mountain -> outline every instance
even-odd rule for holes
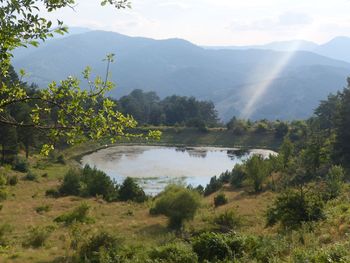
[[[299,40],[286,41],[278,42],[273,42],[266,44],[262,45],[242,46],[204,46],[204,48],[209,49],[225,49],[236,50],[259,49],[279,51],[293,51],[297,50],[302,51],[308,51],[316,53],[320,55],[329,57],[334,59],[341,60],[345,61],[350,63],[350,37],[340,36],[342,37],[337,37],[323,44],[319,45],[315,43],[309,41]]]
[[[106,64],[103,60],[107,53],[116,53],[116,62],[111,66],[112,80],[117,83],[117,89],[113,90],[110,95],[117,98],[130,92],[134,89],[142,89],[148,91],[155,91],[162,97],[173,94],[189,96],[194,96],[199,99],[213,100],[222,119],[226,120],[235,115],[249,117],[253,119],[263,118],[274,119],[288,119],[305,118],[311,115],[314,107],[331,92],[335,92],[342,88],[350,71],[350,64],[307,51],[285,52],[262,49],[233,50],[225,49],[206,49],[180,39],[157,40],[139,37],[131,37],[112,32],[98,31],[89,31],[81,34],[75,34],[67,37],[49,41],[37,48],[22,50],[20,55],[15,55],[13,62],[16,69],[23,68],[30,74],[28,81],[37,83],[41,86],[47,85],[50,81],[63,79],[70,75],[80,76],[84,67],[88,65],[92,67],[95,74],[104,76],[106,68]]]
[[[319,47],[318,46],[317,44],[309,41],[301,40],[291,40],[293,41],[288,41],[272,42],[267,44],[261,45],[239,46],[203,46],[203,48],[210,49],[234,49],[238,50],[257,49],[271,50],[278,51],[294,51],[295,49],[299,50],[308,51],[312,51]]]
[[[344,60],[345,61],[350,62],[350,38],[348,37],[336,37],[330,41],[316,48],[314,51],[315,52],[319,54],[333,58],[340,60]]]

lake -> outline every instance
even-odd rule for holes
[[[134,177],[147,194],[154,195],[160,192],[170,183],[182,183],[188,185],[196,186],[201,185],[205,187],[212,176],[219,175],[227,170],[232,170],[235,164],[240,163],[253,154],[260,154],[266,157],[270,154],[276,154],[272,151],[258,149],[245,151],[229,148],[205,147],[175,147],[153,146],[116,146],[97,151],[82,158],[81,163],[83,166],[87,164],[98,169],[103,171],[118,183],[122,183],[126,177]]]

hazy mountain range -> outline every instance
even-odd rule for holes
[[[80,76],[85,66],[90,65],[96,74],[105,75],[106,65],[102,60],[109,53],[116,53],[116,62],[111,66],[112,78],[117,84],[117,89],[113,90],[110,95],[117,98],[128,93],[134,89],[141,89],[149,91],[155,91],[162,97],[173,94],[191,96],[201,99],[213,100],[221,116],[225,121],[234,115],[253,118],[284,119],[306,118],[310,116],[321,99],[325,99],[330,92],[335,92],[343,87],[350,72],[350,38],[339,37],[323,45],[319,45],[305,41],[279,42],[261,46],[239,47],[201,47],[181,39],[157,40],[139,37],[131,37],[112,32],[98,31],[90,31],[86,29],[79,29],[65,37],[48,41],[37,48],[21,49],[15,52],[13,63],[16,69],[24,68],[31,76],[26,80],[44,86],[52,80],[61,80],[70,75]]]

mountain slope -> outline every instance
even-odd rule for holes
[[[311,52],[299,51],[292,53],[267,50],[210,50],[202,48],[180,39],[158,40],[136,37],[130,37],[112,32],[96,31],[91,31],[81,34],[77,34],[48,42],[36,49],[23,50],[20,56],[16,56],[13,62],[17,69],[24,68],[31,74],[28,80],[35,82],[42,86],[47,85],[50,81],[63,79],[70,75],[79,76],[85,66],[90,65],[96,74],[101,75],[105,74],[106,63],[102,61],[107,53],[116,53],[116,62],[111,66],[112,80],[116,82],[118,88],[110,94],[115,97],[119,97],[128,93],[136,88],[155,91],[162,97],[173,94],[190,96],[194,96],[200,99],[209,99],[215,103],[221,117],[226,120],[234,115],[240,115],[245,107],[257,92],[261,94],[252,107],[250,118],[279,118],[284,119],[303,118],[309,116],[320,100],[324,98],[330,92],[334,92],[342,87],[350,70],[350,64],[345,62],[331,59]]]

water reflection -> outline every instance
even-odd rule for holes
[[[146,193],[154,195],[160,192],[164,187],[170,183],[175,183],[190,184],[194,187],[201,185],[205,186],[209,182],[211,177],[215,175],[219,175],[227,170],[231,170],[235,164],[241,162],[255,152],[267,156],[272,151],[258,150],[247,152],[238,151],[235,149],[204,147],[198,147],[190,148],[180,147],[138,146],[118,146],[107,148],[83,157],[81,161],[82,165],[88,164],[97,168],[105,172],[113,179],[120,184],[127,176],[136,178],[138,182],[144,189]]]

